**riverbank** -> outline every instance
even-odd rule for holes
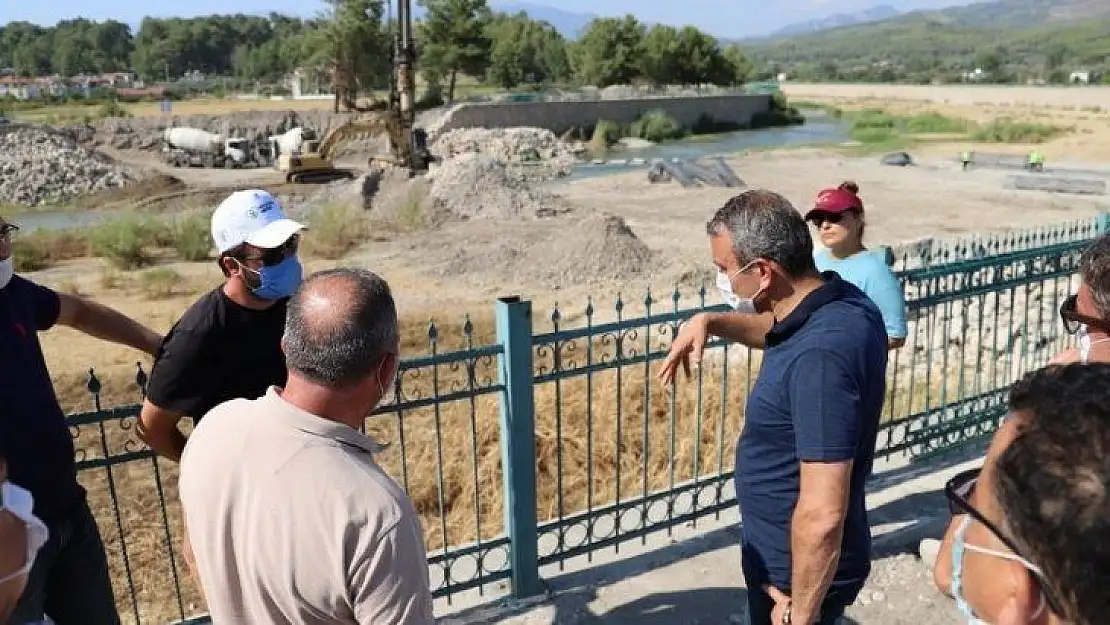
[[[889,115],[908,117],[935,115],[956,120],[965,120],[981,128],[999,130],[1000,120],[1015,128],[1046,130],[1053,127],[1062,130],[1049,132],[1047,137],[1041,132],[1031,133],[1033,141],[1020,141],[1006,129],[981,136],[949,137],[942,141],[920,141],[911,147],[918,153],[936,156],[943,153],[953,157],[961,150],[985,150],[988,144],[990,151],[1009,154],[1024,154],[1034,147],[1046,154],[1048,161],[1068,161],[1088,163],[1108,163],[1110,157],[1110,88],[1093,86],[1069,87],[1013,87],[950,85],[943,86],[822,84],[783,83],[780,87],[788,97],[799,102],[810,102],[847,111],[879,109]],[[1037,135],[1044,139],[1037,143]],[[1010,141],[997,141],[1001,137]]]

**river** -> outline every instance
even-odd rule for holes
[[[724,155],[754,148],[785,147],[818,144],[840,143],[848,140],[848,126],[844,122],[829,117],[822,111],[806,110],[807,123],[803,125],[759,130],[740,131],[693,138],[658,144],[648,148],[615,152],[610,155],[610,159],[643,159],[649,162],[653,159],[679,159],[690,160],[710,155]],[[25,232],[40,229],[60,230],[85,227],[115,216],[119,211],[36,211],[7,216],[8,220],[21,226]],[[563,180],[573,180],[629,172],[631,167],[624,165],[591,165],[575,168],[571,175]]]
[[[648,148],[621,150],[610,154],[607,160],[640,159],[649,162],[655,159],[674,159],[691,160],[710,155],[725,155],[755,148],[785,147],[848,142],[848,129],[846,124],[826,118],[818,118],[799,126],[750,131],[740,131],[705,137],[699,137],[658,144]],[[625,164],[590,164],[575,169],[568,178],[572,180],[615,174],[629,171],[630,166]]]

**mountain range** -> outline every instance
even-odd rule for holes
[[[957,27],[993,29],[1023,29],[1110,15],[1110,0],[991,0],[972,4],[939,9],[903,11],[889,4],[880,4],[855,11],[842,12],[823,18],[799,21],[757,38],[744,38],[743,43],[764,43],[870,24],[894,24],[901,20],[911,22],[925,19],[932,23]],[[575,38],[590,21],[599,15],[569,11],[538,3],[494,0],[490,3],[496,11],[510,12],[525,11],[533,18],[548,21],[567,38]],[[724,33],[713,33],[726,42],[737,41]]]
[[[848,26],[884,20],[901,15],[901,11],[889,5],[880,5],[859,11],[847,13],[839,13],[823,18],[799,22],[777,29],[765,38],[777,38],[808,34],[839,27]]]

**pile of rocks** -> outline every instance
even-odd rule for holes
[[[508,163],[541,165],[544,174],[548,176],[567,175],[576,161],[573,148],[549,130],[535,127],[513,127],[496,129],[474,128],[461,128],[448,131],[437,137],[431,147],[433,153],[443,158],[449,158],[464,154],[479,153]]]
[[[0,196],[4,202],[33,206],[62,202],[78,196],[98,191],[126,186],[132,182],[129,175],[106,158],[79,145],[72,136],[43,127],[21,126],[0,134]]]
[[[569,210],[565,202],[559,197],[531,186],[521,168],[508,166],[504,160],[482,153],[468,152],[445,160],[427,174],[431,180],[430,196],[437,206],[453,216],[464,219],[510,219],[551,216]]]

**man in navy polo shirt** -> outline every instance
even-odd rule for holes
[[[872,468],[875,442],[885,391],[887,337],[880,311],[864,293],[832,272],[819,273],[814,265],[812,240],[803,218],[784,196],[758,189],[732,198],[707,223],[713,260],[719,271],[717,284],[727,302],[738,312],[701,320],[712,333],[763,348],[763,363],[746,405],[744,429],[737,446],[735,478],[742,519],[742,567],[748,594],[748,620],[752,625],[834,623],[855,599],[870,572],[871,539],[864,499],[864,483]],[[763,340],[750,336],[761,318],[766,324]]]
[[[56,625],[115,625],[120,622],[114,603],[106,556],[97,525],[76,476],[73,440],[56,397],[37,335],[59,323],[98,338],[123,344],[153,355],[162,337],[116,311],[72,295],[56,292],[14,274],[11,236],[17,228],[0,218],[0,456],[6,459],[9,481],[31,492],[34,500],[33,512],[47,527],[49,534],[30,571],[25,588],[11,618],[11,623],[41,622],[48,615]]]

